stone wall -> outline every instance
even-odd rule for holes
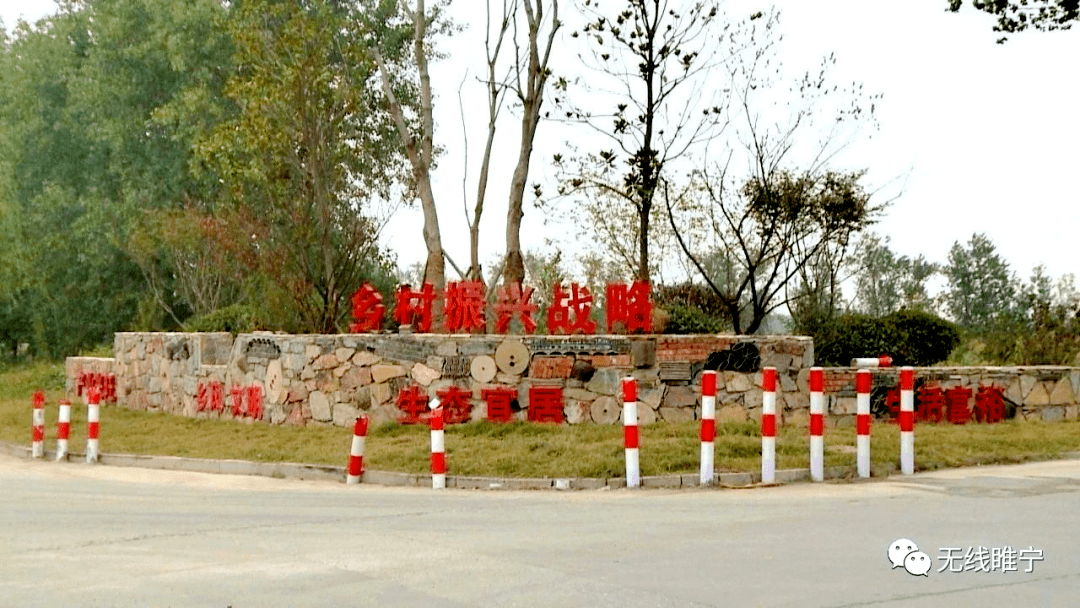
[[[468,393],[472,421],[488,416],[485,390],[502,388],[512,394],[513,419],[527,419],[530,395],[547,386],[560,388],[565,422],[617,424],[621,413],[620,379],[630,374],[638,379],[639,422],[695,420],[700,417],[700,374],[707,362],[725,367],[778,368],[778,423],[805,425],[808,417],[807,373],[814,357],[810,338],[782,336],[492,336],[384,334],[311,335],[248,334],[124,333],[115,334],[114,359],[68,358],[68,395],[77,399],[86,384],[115,374],[115,403],[136,410],[164,411],[191,417],[228,417],[279,424],[350,425],[359,413],[367,413],[375,424],[404,417],[395,400],[402,390],[416,385],[429,400],[453,386]],[[979,386],[997,386],[1008,405],[1008,415],[1052,421],[1077,418],[1080,368],[1064,367],[916,368],[917,386],[970,387],[974,396]],[[761,371],[721,371],[718,377],[717,418],[722,421],[757,421],[761,412]],[[826,375],[826,404],[831,426],[852,425],[856,408],[853,368],[828,368]],[[898,368],[873,369],[877,415],[884,394],[898,385]],[[761,358],[744,361],[748,352]]]
[[[513,418],[526,419],[533,388],[558,387],[562,392],[565,422],[618,424],[621,410],[620,379],[631,374],[639,380],[639,421],[692,420],[699,416],[699,375],[711,355],[725,367],[772,365],[779,369],[782,385],[794,388],[797,375],[813,361],[812,340],[800,337],[694,336],[483,336],[411,334],[290,335],[268,333],[242,334],[234,339],[230,334],[150,333],[120,333],[115,336],[113,370],[116,376],[116,403],[135,410],[163,411],[191,417],[234,417],[280,424],[351,424],[359,413],[367,413],[375,424],[403,417],[394,400],[403,389],[417,384],[430,399],[452,386],[470,392],[471,420],[483,419],[487,413],[484,389],[501,388],[513,391]],[[760,373],[727,371],[720,374],[718,414],[724,418],[748,418],[760,410]],[[68,359],[68,391],[76,397],[77,371],[90,364],[87,358]]]

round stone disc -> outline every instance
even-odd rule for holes
[[[470,371],[472,378],[478,382],[485,383],[489,382],[494,379],[497,371],[497,366],[496,362],[492,357],[485,355],[473,357],[471,364]]]
[[[497,348],[495,354],[495,361],[499,370],[508,374],[519,375],[523,373],[528,367],[530,359],[529,351],[520,340],[508,339],[501,342]]]
[[[269,362],[267,366],[264,385],[266,389],[266,399],[269,404],[279,404],[282,399],[284,385],[282,367],[280,359],[276,359]]]

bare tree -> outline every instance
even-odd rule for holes
[[[732,64],[729,81],[733,96],[734,122],[741,148],[731,148],[724,161],[697,169],[690,184],[673,195],[665,188],[665,201],[671,227],[682,250],[703,279],[725,304],[737,333],[756,333],[769,313],[810,295],[837,294],[835,268],[822,275],[820,265],[840,265],[847,253],[851,236],[871,224],[887,203],[875,204],[861,183],[865,172],[830,168],[832,163],[872,116],[878,96],[865,96],[857,83],[848,89],[832,85],[827,74],[835,59],[827,57],[818,72],[805,74],[792,88],[791,109],[785,122],[761,111],[772,104],[758,98],[775,88],[772,46],[766,40]],[[732,263],[721,276],[703,262],[708,254],[719,252]],[[737,157],[746,160],[746,172],[736,176],[730,165]],[[826,128],[810,137],[816,119],[824,117]],[[840,99],[837,106],[826,105],[825,100]],[[813,140],[813,146],[798,145]]]
[[[396,6],[411,25],[412,35],[412,61],[415,68],[420,101],[418,134],[408,120],[400,95],[403,85],[389,66],[382,49],[375,47],[374,54],[380,73],[382,89],[390,112],[393,117],[412,169],[412,175],[423,213],[424,220],[423,235],[427,252],[424,280],[432,284],[439,293],[445,288],[445,271],[444,254],[436,205],[431,181],[434,147],[434,122],[432,112],[432,94],[428,60],[430,51],[427,46],[432,16],[426,9],[425,0],[416,0],[414,7],[408,1],[402,0]],[[394,16],[383,9],[375,19],[389,19]],[[441,310],[436,309],[436,317],[441,316]],[[441,7],[436,6],[434,13]]]
[[[718,5],[713,2],[694,2],[682,11],[671,8],[666,0],[628,0],[609,12],[589,0],[578,6],[589,22],[580,33],[590,45],[587,58],[582,58],[597,84],[588,87],[592,100],[600,99],[607,109],[595,112],[580,105],[564,115],[567,120],[581,123],[606,136],[614,147],[567,158],[556,156],[556,165],[562,172],[559,195],[579,195],[630,206],[636,211],[635,275],[638,280],[650,280],[650,223],[659,185],[671,163],[699,145],[716,138],[726,125],[724,92],[709,83],[714,69],[725,61],[731,27],[721,23]]]

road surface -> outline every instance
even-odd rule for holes
[[[173,606],[177,607],[366,606],[934,606],[1080,606],[1080,460],[956,470],[859,483],[793,484],[781,487],[734,490],[610,490],[569,492],[437,491],[28,461],[0,455],[0,606]],[[926,577],[890,565],[886,550],[897,538],[911,539],[934,563]],[[993,572],[981,572],[980,546],[999,557]]]

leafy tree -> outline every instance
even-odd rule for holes
[[[859,310],[873,316],[882,316],[903,308],[928,311],[932,306],[932,301],[927,290],[926,281],[939,271],[937,265],[929,262],[921,254],[914,258],[896,255],[889,247],[889,238],[870,233],[861,238],[855,258],[860,262],[856,274],[856,303]]]
[[[252,269],[265,275],[286,295],[302,331],[335,332],[348,310],[348,297],[363,279],[386,276],[388,261],[378,246],[374,201],[388,199],[401,178],[397,131],[372,82],[377,72],[364,22],[355,20],[338,3],[320,0],[299,3],[289,0],[248,0],[238,5],[228,17],[228,26],[236,47],[236,71],[228,83],[227,94],[239,109],[236,116],[222,123],[197,144],[203,159],[226,179],[237,220],[251,228],[241,242],[235,243],[253,263]]]
[[[1080,19],[1080,0],[1022,0],[1018,2],[1006,0],[973,0],[972,5],[977,9],[996,16],[998,20],[993,31],[1008,33],[1014,33],[1032,29],[1042,31],[1069,30],[1074,22]],[[959,11],[963,4],[963,0],[948,0],[948,10],[955,13]],[[1008,37],[1003,37],[996,40],[999,44],[1004,43]]]
[[[947,283],[943,298],[945,308],[957,323],[967,329],[977,332],[992,330],[996,324],[1006,322],[1015,312],[1016,280],[1006,261],[1001,258],[992,242],[984,234],[975,233],[964,247],[957,241],[950,250],[947,263],[943,270]]]
[[[726,281],[718,281],[691,248],[687,238],[677,228],[673,210],[669,215],[673,229],[684,252],[694,263],[703,279],[724,303],[736,333],[755,333],[769,313],[799,297],[807,295],[807,290],[789,289],[813,260],[820,259],[845,247],[850,237],[865,228],[879,211],[860,184],[862,172],[848,173],[825,172],[822,176],[777,171],[766,179],[750,179],[735,194],[709,181],[700,181],[705,209],[721,248],[730,252],[735,267],[725,275]]]

